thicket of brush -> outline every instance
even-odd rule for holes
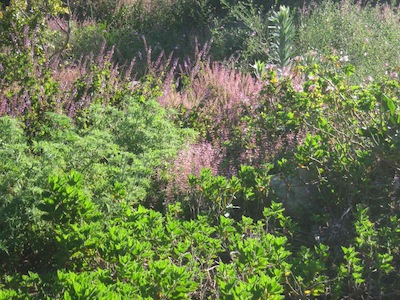
[[[399,296],[400,206],[400,99],[399,65],[400,35],[398,7],[393,4],[321,1],[321,3],[277,2],[210,0],[169,0],[33,1],[13,0],[0,14],[0,299],[311,299],[315,298],[390,299]]]

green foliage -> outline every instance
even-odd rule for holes
[[[309,6],[304,9],[300,16],[298,34],[298,53],[301,54],[311,50],[315,50],[321,53],[325,53],[330,52],[334,49],[343,56],[347,56],[350,61],[356,68],[356,76],[353,81],[359,83],[370,76],[375,79],[381,78],[385,73],[387,65],[394,66],[399,65],[399,38],[400,30],[396,8],[386,4],[377,4],[375,7],[368,4],[362,7],[360,3],[354,4],[352,1],[344,0],[336,3],[333,1],[324,1],[320,4],[316,6]]]
[[[214,19],[215,56],[240,52],[248,62],[258,59],[253,66],[257,80],[229,70],[218,64],[209,65],[204,56],[208,47],[196,52],[197,62],[186,61],[183,90],[166,95],[172,84],[174,64],[168,72],[161,56],[153,62],[164,46],[182,55],[190,48],[189,33],[200,33],[207,39],[216,1],[182,0],[157,2],[101,0],[69,3],[79,19],[72,30],[71,51],[56,59],[53,55],[59,34],[48,30],[49,18],[68,12],[59,1],[16,1],[0,15],[0,115],[0,299],[239,299],[394,298],[399,295],[400,230],[399,207],[400,88],[396,56],[397,18],[390,6],[356,6],[345,0],[335,5],[330,0],[315,7],[314,12],[303,11],[300,20],[298,57],[292,61],[294,39],[293,10],[282,6],[279,11],[266,10],[254,3],[223,1],[231,10],[223,20]],[[162,175],[183,144],[199,143],[193,130],[179,128],[171,122],[171,111],[160,107],[157,100],[168,106],[167,96],[181,97],[183,110],[172,117],[181,126],[197,128],[208,142],[196,155],[223,156],[225,160],[211,163],[198,176],[189,175],[189,183],[165,200],[153,180]],[[117,43],[115,55],[121,61],[131,58],[140,47],[143,34],[150,42],[144,46],[148,73],[134,84],[113,64],[114,52],[104,53],[104,49]],[[94,55],[73,67],[60,57],[85,55],[94,50]],[[189,159],[173,170],[186,170],[196,161]],[[163,212],[154,210],[151,196],[162,202]],[[376,78],[360,83],[365,76],[376,74]],[[324,54],[308,51],[313,48]]]
[[[254,65],[251,65],[251,66],[254,70],[253,69],[254,75],[258,78],[256,79],[260,79],[264,77],[266,67],[266,63],[262,61],[258,60],[256,61],[255,61]]]
[[[92,217],[91,213],[94,209],[93,205],[85,195],[82,190],[83,186],[82,175],[73,171],[67,177],[60,177],[56,175],[49,178],[49,184],[52,191],[48,195],[44,195],[43,203],[38,207],[45,213],[41,216],[43,220],[51,222],[55,225],[69,224],[79,223],[81,219],[84,220],[90,220]]]
[[[356,206],[361,203],[374,210],[374,218],[386,224],[395,231],[397,227],[391,215],[399,210],[395,200],[398,194],[398,159],[395,154],[399,146],[398,134],[399,126],[398,82],[395,75],[386,76],[381,82],[362,86],[355,86],[350,83],[354,68],[335,53],[325,56],[313,55],[297,65],[291,78],[281,76],[275,69],[261,69],[262,63],[255,66],[266,83],[263,93],[265,98],[255,110],[245,110],[242,119],[246,121],[246,134],[255,136],[261,152],[262,144],[280,140],[284,142],[271,157],[275,163],[268,176],[255,174],[252,168],[244,167],[229,179],[220,175],[212,176],[210,170],[204,170],[199,177],[190,177],[192,204],[201,199],[203,203],[202,211],[213,216],[229,213],[236,218],[244,213],[257,218],[257,213],[248,209],[240,210],[254,197],[262,206],[274,199],[284,201],[284,207],[290,208],[289,213],[301,223],[299,227],[318,232],[315,236],[299,237],[289,222],[283,222],[286,231],[303,240],[307,240],[314,246],[306,247],[300,242],[300,252],[293,259],[293,273],[287,279],[291,287],[287,292],[294,297],[327,296],[332,294],[339,298],[349,294],[365,293],[368,289],[371,293],[396,293],[393,289],[394,285],[387,284],[390,271],[388,262],[396,259],[387,248],[379,248],[372,240],[378,240],[375,230],[366,218],[355,223],[356,233],[353,229],[351,216],[357,217]],[[364,243],[373,247],[361,250],[355,245],[360,242],[358,234],[372,241]],[[345,267],[331,272],[330,266],[339,260],[349,262]],[[381,269],[379,278],[369,276],[369,281],[364,278],[366,273]],[[296,211],[296,201],[300,201],[307,212]],[[385,237],[395,252],[394,240],[385,233]],[[270,193],[258,194],[257,186],[262,186]],[[298,77],[303,78],[301,89],[295,86]],[[264,184],[257,185],[257,176],[265,180]],[[231,134],[229,143],[233,144],[235,136]],[[383,232],[390,231],[386,226]],[[231,290],[226,295],[235,293]],[[272,181],[280,183],[272,185]]]
[[[14,43],[4,44],[0,53],[0,89],[2,93],[0,115],[9,115],[17,117],[25,123],[25,130],[30,137],[40,136],[43,132],[41,127],[51,126],[52,120],[48,118],[51,113],[65,114],[76,119],[82,116],[82,111],[93,103],[109,104],[118,105],[126,95],[132,95],[130,78],[126,78],[119,74],[120,70],[111,60],[112,53],[105,53],[101,50],[95,60],[92,55],[83,62],[75,64],[67,61],[61,62],[59,57],[53,57],[54,51],[42,45],[51,43],[46,40],[52,38],[47,36],[49,29],[45,24],[41,27],[32,29],[22,20],[23,28],[11,28],[3,33],[6,38]],[[6,13],[11,13],[16,7]]]
[[[16,42],[19,43],[23,41],[27,36],[31,37],[35,36],[39,41],[40,50],[43,50],[47,42],[50,42],[49,37],[49,32],[45,30],[47,17],[56,16],[60,14],[69,14],[68,8],[65,5],[62,0],[41,0],[32,2],[24,0],[12,0],[8,8],[0,14],[0,44],[2,47],[9,46]],[[14,33],[14,38],[10,39],[9,33]]]
[[[323,244],[319,244],[312,247],[303,246],[294,254],[291,262],[293,266],[291,274],[288,274],[288,282],[290,283],[291,289],[288,294],[295,298],[306,298],[311,296],[318,297],[326,296],[330,295],[330,282],[328,262],[329,258],[329,247]]]
[[[278,300],[283,298],[285,277],[291,266],[286,261],[291,254],[286,248],[287,239],[282,236],[277,237],[265,232],[265,224],[262,220],[256,224],[249,218],[243,218],[235,227],[232,220],[221,216],[218,226],[212,226],[206,218],[202,217],[189,221],[182,220],[179,215],[181,211],[179,205],[170,206],[165,216],[140,206],[136,209],[132,209],[123,203],[120,216],[105,224],[104,230],[93,230],[87,238],[91,241],[91,252],[85,252],[84,258],[89,259],[89,253],[94,253],[91,262],[82,270],[76,267],[80,257],[72,255],[68,260],[73,270],[65,270],[62,265],[55,265],[56,270],[51,272],[51,277],[30,271],[29,276],[14,277],[3,281],[4,293],[12,292],[9,288],[21,285],[31,288],[17,290],[20,298],[31,296],[35,299],[42,297],[72,299],[89,297],[93,299],[139,297],[146,299],[183,299],[213,297],[234,298],[242,293],[249,299],[254,295],[264,298],[273,297]],[[79,177],[76,173],[65,177],[77,184]],[[71,224],[59,227],[62,234],[69,232]],[[95,226],[100,220],[92,220],[91,226]]]
[[[366,202],[374,206],[374,197],[379,193],[372,183],[379,177],[380,182],[386,178],[385,186],[387,187],[385,199],[390,192],[390,186],[396,170],[381,162],[391,160],[392,166],[399,165],[392,152],[399,147],[396,135],[398,130],[397,93],[398,82],[387,76],[380,84],[372,84],[366,87],[349,85],[354,67],[342,60],[340,56],[334,54],[328,56],[314,57],[314,62],[306,66],[300,65],[296,67],[296,72],[300,72],[306,79],[302,84],[302,90],[295,91],[295,82],[284,77],[279,78],[274,70],[264,72],[264,78],[271,83],[263,89],[266,100],[249,122],[249,130],[261,135],[269,141],[292,136],[291,139],[275,157],[277,163],[274,171],[285,173],[293,178],[298,170],[304,170],[307,185],[317,181],[318,187],[314,195],[329,207],[327,211],[341,214],[355,203]],[[386,175],[379,174],[383,169],[387,171]],[[323,60],[323,64],[317,64],[317,60]]]
[[[162,52],[168,53],[172,52],[181,57],[191,55],[195,48],[195,41],[194,36],[203,43],[210,38],[208,29],[213,15],[213,11],[208,0],[180,0],[158,1],[151,0],[141,1],[103,0],[99,1],[73,1],[71,10],[76,12],[78,20],[82,25],[77,26],[72,32],[71,46],[79,59],[81,49],[90,51],[94,36],[89,36],[85,41],[84,37],[91,32],[101,38],[94,43],[98,45],[103,41],[110,47],[115,46],[115,59],[119,62],[125,64],[138,56],[146,55],[147,49],[151,47],[153,55],[157,56]],[[141,75],[146,67],[139,64],[146,64],[145,57],[143,62],[137,62],[136,66]],[[142,37],[146,39],[146,45],[143,44]],[[93,22],[85,25],[87,19]]]
[[[226,216],[232,215],[238,217],[245,215],[250,215],[257,218],[260,217],[260,210],[266,204],[269,190],[269,183],[270,177],[268,173],[270,166],[258,169],[251,166],[242,165],[237,176],[232,176],[229,180],[222,176],[213,176],[210,169],[203,169],[198,177],[193,175],[189,175],[189,184],[190,188],[188,196],[189,198],[189,206],[198,206],[194,210],[197,214],[202,213],[206,213],[214,218],[218,219],[223,214]]]
[[[214,46],[214,51],[217,55],[217,59],[222,59],[232,54],[238,53],[243,54],[245,59],[252,60],[260,59],[266,61],[268,56],[269,47],[269,40],[270,36],[268,24],[268,13],[263,7],[259,7],[251,2],[239,2],[232,4],[225,1],[221,1],[224,5],[228,12],[227,16],[223,19],[216,22],[219,22],[212,30]]]
[[[341,292],[346,291],[347,295],[358,294],[380,295],[387,288],[386,283],[387,277],[395,269],[392,265],[393,261],[393,256],[390,249],[380,246],[380,242],[381,234],[377,224],[371,221],[368,215],[368,208],[357,206],[355,229],[356,232],[355,245],[348,247],[342,246],[345,262],[340,266],[339,277],[342,281]]]
[[[221,262],[218,268],[217,281],[219,285],[220,295],[225,299],[237,299],[239,295],[245,299],[252,299],[255,295],[261,299],[283,299],[283,284],[290,273],[290,264],[286,262],[291,253],[285,247],[287,240],[284,236],[273,235],[267,232],[278,230],[270,219],[285,219],[282,213],[283,209],[279,211],[279,205],[273,203],[270,208],[266,208],[264,211],[265,220],[261,220],[254,224],[252,219],[244,217],[238,224],[242,237],[237,235],[235,239],[231,237],[234,233],[231,220],[221,216],[219,230],[222,234],[224,246],[229,248],[229,253],[232,263],[228,264]],[[232,245],[232,241],[236,241]]]
[[[105,23],[100,24],[98,23],[90,23],[83,26],[73,22],[71,30],[70,44],[71,52],[72,56],[78,59],[82,56],[84,57],[88,57],[93,54],[96,57],[100,55],[104,47],[107,42],[106,37],[107,36],[106,25]]]
[[[162,165],[165,160],[175,155],[183,143],[193,133],[180,130],[167,120],[165,111],[153,100],[143,102],[133,98],[127,98],[123,110],[110,106],[104,107],[94,105],[82,121],[86,128],[80,129],[73,125],[68,117],[56,114],[47,114],[49,122],[41,125],[41,136],[29,144],[23,133],[21,123],[7,117],[1,118],[1,170],[0,183],[2,198],[0,211],[2,216],[0,237],[2,255],[1,264],[20,264],[27,254],[46,247],[39,242],[43,241],[43,235],[56,233],[55,239],[60,238],[62,226],[67,226],[72,233],[64,232],[63,238],[59,242],[68,247],[67,240],[72,243],[75,235],[79,235],[79,239],[83,239],[82,234],[89,230],[88,219],[94,209],[91,201],[110,217],[119,212],[119,204],[123,199],[132,205],[144,200],[155,168]],[[79,175],[73,174],[69,177],[63,177],[73,169],[83,175],[85,184],[85,192],[82,191],[82,182]],[[46,182],[50,176],[53,194],[47,195],[43,194],[47,187]],[[47,212],[46,216],[41,216],[38,204],[41,209]],[[28,262],[34,265],[39,263],[32,258]],[[35,236],[38,243],[28,241]],[[84,220],[84,225],[77,221]],[[53,232],[47,232],[51,227]],[[44,226],[43,221],[49,222]]]
[[[89,254],[83,252],[87,251],[88,242],[88,238],[96,228],[91,222],[100,217],[100,213],[83,190],[83,179],[82,175],[72,170],[69,175],[61,176],[54,175],[49,178],[50,191],[44,193],[42,202],[38,204],[38,208],[44,213],[40,217],[50,226],[49,238],[54,240],[50,242],[56,243],[56,248],[53,255],[56,260],[57,265],[60,266],[70,263],[71,258],[77,258]]]
[[[303,104],[302,111],[293,111],[294,115],[304,118],[302,123],[307,125],[308,133],[303,144],[298,146],[295,154],[298,163],[314,170],[319,176],[321,183],[326,182],[326,193],[334,193],[336,197],[344,197],[341,201],[342,209],[352,203],[361,201],[369,203],[367,195],[371,195],[371,205],[373,190],[372,180],[379,170],[380,159],[390,160],[394,165],[398,164],[397,159],[392,160],[391,151],[398,148],[398,143],[393,139],[398,129],[397,115],[396,111],[392,105],[387,106],[383,98],[388,98],[390,103],[397,92],[397,83],[393,83],[389,77],[379,85],[373,84],[368,87],[349,86],[342,74],[333,69],[323,70],[314,69],[304,87],[308,90],[303,98],[300,92],[296,101]],[[332,56],[333,63],[340,65],[339,58]],[[390,178],[395,170],[388,169],[387,178]],[[348,72],[348,67],[344,67],[344,71]]]
[[[293,55],[294,51],[293,47],[296,30],[292,20],[294,16],[289,7],[281,6],[278,11],[274,11],[275,7],[267,8],[257,5],[252,2],[240,1],[232,5],[225,1],[221,1],[229,12],[225,18],[217,21],[216,26],[212,29],[214,45],[213,51],[219,59],[234,54],[240,54],[245,62],[260,60],[265,62],[277,64],[281,67],[288,65]]]
[[[389,249],[379,246],[378,223],[370,221],[366,209],[360,208],[357,204],[365,205],[374,210],[374,219],[389,225],[394,231],[397,226],[392,223],[389,212],[398,193],[398,185],[394,182],[398,169],[398,160],[391,151],[398,151],[397,133],[399,128],[398,115],[398,82],[388,76],[380,82],[365,87],[349,85],[353,67],[343,63],[339,56],[333,55],[323,57],[324,65],[313,64],[304,70],[307,80],[303,84],[303,91],[294,93],[291,85],[287,85],[283,80],[279,87],[279,95],[284,95],[276,105],[274,110],[266,109],[265,116],[275,115],[276,128],[289,129],[296,132],[306,131],[305,135],[297,145],[295,151],[277,162],[277,170],[292,177],[294,168],[306,169],[311,179],[310,184],[314,181],[318,186],[317,198],[306,200],[323,206],[324,211],[329,213],[330,222],[334,223],[340,221],[330,229],[329,235],[321,238],[332,248],[329,252],[316,249],[309,254],[318,258],[315,265],[309,263],[305,270],[297,269],[297,274],[304,273],[295,277],[296,285],[301,284],[304,279],[313,276],[315,281],[310,287],[304,286],[308,293],[302,294],[295,291],[294,295],[303,296],[307,294],[323,295],[328,288],[334,290],[335,298],[345,295],[380,294],[384,290],[388,291],[387,279],[392,269],[391,263],[394,258]],[[328,272],[327,265],[338,251],[343,251],[345,263],[341,265],[336,277]],[[354,237],[352,226],[348,219],[348,213],[356,218]],[[322,217],[324,212],[315,207],[309,212]],[[269,87],[265,92],[269,95],[278,92]],[[333,278],[333,284],[326,285],[327,276]],[[310,249],[303,249],[303,260]],[[335,227],[341,228],[338,236]]]
[[[15,254],[20,255],[25,247],[35,243],[34,235],[32,235],[32,223],[37,221],[39,217],[32,205],[39,197],[41,190],[36,184],[46,180],[45,170],[41,169],[37,162],[29,157],[29,148],[20,123],[9,117],[1,117],[0,122],[1,126],[0,149],[1,164],[0,168],[1,172],[0,181],[1,196],[0,209],[1,218],[0,227],[0,234],[1,264],[3,264],[8,260],[11,264],[16,263],[13,258]]]

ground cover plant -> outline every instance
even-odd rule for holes
[[[338,2],[307,3],[301,8],[273,3],[191,0],[151,1],[34,1],[13,0],[0,15],[0,299],[392,299],[399,296],[400,236],[399,213],[400,179],[400,90],[398,58],[398,9],[394,4]]]

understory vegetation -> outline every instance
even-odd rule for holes
[[[375,2],[331,1],[131,0],[74,1],[70,0],[14,0],[0,9],[0,299],[394,299],[400,296],[400,38],[399,7],[392,3]]]

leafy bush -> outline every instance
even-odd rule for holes
[[[107,297],[142,297],[146,299],[166,298],[171,299],[231,298],[242,293],[249,300],[255,295],[271,297],[283,299],[285,279],[290,269],[290,264],[285,261],[292,255],[286,248],[288,240],[283,236],[275,236],[265,232],[266,221],[273,217],[282,217],[282,210],[274,211],[265,210],[266,219],[255,224],[250,218],[244,218],[235,226],[233,220],[221,216],[217,226],[211,226],[206,217],[199,217],[190,221],[181,221],[179,204],[170,207],[165,216],[155,211],[146,209],[141,206],[134,210],[123,204],[120,216],[105,224],[104,230],[92,231],[84,243],[92,245],[90,252],[84,252],[84,256],[87,260],[92,252],[90,263],[82,270],[76,267],[76,261],[81,258],[73,256],[69,259],[70,267],[66,270],[60,265],[48,275],[32,272],[27,275],[11,277],[2,282],[1,296],[13,295],[12,288],[19,297],[30,297],[36,299],[44,297],[71,299],[82,297],[100,298]],[[60,233],[67,235],[73,223],[66,223],[67,227],[60,227]],[[20,285],[28,288],[16,289]],[[271,222],[268,229],[273,230]],[[78,176],[72,173],[70,178]],[[65,206],[64,212],[69,213]]]
[[[101,216],[97,208],[84,191],[82,175],[72,170],[69,175],[61,176],[54,175],[49,177],[49,181],[50,188],[43,194],[44,198],[37,206],[42,212],[41,219],[45,221],[47,228],[39,226],[38,230],[46,231],[48,245],[43,249],[36,249],[41,255],[46,256],[49,264],[54,264],[58,266],[68,266],[75,257],[73,268],[78,268],[82,263],[78,258],[88,259],[88,254],[90,247],[88,240],[98,226],[93,222]]]
[[[178,35],[196,30],[182,23],[198,16],[203,25],[209,22],[214,1],[163,1],[161,12],[154,9],[155,1],[123,1],[103,0],[96,2],[72,2],[81,19],[91,14],[90,26],[72,28],[73,53],[66,47],[61,54],[56,49],[63,34],[48,29],[64,26],[57,1],[50,1],[47,12],[43,0],[31,5],[44,11],[29,10],[26,1],[17,1],[0,16],[0,37],[4,42],[0,47],[0,208],[0,299],[75,299],[79,298],[108,299],[237,299],[392,298],[398,296],[400,255],[399,224],[399,147],[400,113],[398,68],[394,65],[384,70],[385,75],[361,82],[348,54],[337,49],[326,53],[301,50],[298,57],[291,59],[293,37],[291,13],[282,7],[276,12],[258,13],[255,4],[231,4],[237,23],[230,23],[232,30],[266,29],[264,37],[239,34],[243,53],[265,58],[254,63],[255,76],[228,66],[233,61],[213,62],[209,59],[210,44],[206,43],[201,50],[195,42],[194,60],[186,58],[181,65],[172,55],[166,56],[158,46],[164,44],[166,23]],[[133,61],[124,71],[113,63],[113,51],[105,51],[110,44],[98,43],[93,55],[74,62],[66,58],[90,50],[85,38],[96,36],[112,44],[121,36],[121,44],[132,37],[144,43],[144,55],[139,63],[146,74],[137,81],[132,80]],[[330,2],[317,7],[309,20],[325,12],[338,24],[353,24],[348,15],[365,17],[375,11],[343,2],[333,9]],[[378,6],[378,16],[390,6]],[[137,34],[150,34],[151,43]],[[339,7],[341,20],[332,12]],[[270,43],[268,50],[260,41]]]
[[[268,174],[268,167],[256,169],[254,167],[242,165],[237,176],[232,176],[229,180],[222,176],[212,176],[210,169],[203,169],[198,176],[188,175],[189,188],[187,192],[189,200],[189,204],[192,210],[213,216],[218,220],[221,215],[231,216],[238,218],[244,215],[249,215],[260,219],[262,208],[266,206],[268,201],[269,184],[270,178]]]
[[[339,273],[339,278],[343,280],[340,292],[344,292],[348,295],[382,295],[387,290],[388,286],[387,281],[391,272],[395,269],[392,265],[393,257],[391,249],[386,248],[385,244],[392,241],[384,234],[380,234],[379,225],[371,221],[368,215],[368,209],[358,205],[356,212],[355,230],[356,234],[355,244],[348,247],[342,246],[345,262],[340,266]],[[398,225],[391,223],[392,229],[398,230]],[[383,247],[379,246],[379,241],[383,237],[384,242]],[[386,232],[386,229],[382,228],[382,233]]]
[[[261,152],[260,162],[273,162],[267,178],[261,169],[243,168],[234,176],[227,178],[220,175],[213,176],[210,170],[201,172],[199,177],[189,175],[190,192],[180,199],[190,200],[192,211],[204,212],[213,216],[229,213],[233,216],[247,214],[257,219],[258,204],[262,207],[273,199],[282,201],[291,216],[299,222],[299,226],[315,233],[307,237],[300,237],[315,244],[315,239],[327,245],[303,249],[295,259],[299,263],[307,260],[307,268],[295,267],[300,277],[295,277],[296,285],[302,287],[289,292],[293,296],[326,295],[330,289],[336,298],[348,294],[393,292],[393,285],[387,283],[386,277],[392,270],[386,262],[395,259],[386,248],[379,248],[377,244],[372,249],[359,251],[352,247],[359,242],[361,232],[367,231],[377,238],[367,221],[353,223],[354,218],[358,218],[357,208],[360,203],[374,209],[373,218],[388,225],[392,230],[397,231],[392,214],[399,209],[396,200],[398,193],[398,159],[396,155],[399,145],[398,135],[399,125],[398,80],[394,70],[388,70],[388,75],[381,82],[360,86],[351,85],[351,77],[355,68],[336,54],[320,56],[311,52],[310,56],[299,57],[297,66],[287,74],[280,74],[279,70],[272,68],[262,70],[261,78],[266,82],[260,98],[254,101],[255,110],[235,110],[238,115],[220,116],[221,122],[233,133],[221,147],[226,146],[236,138],[249,148],[248,140],[240,138],[241,134],[253,135],[257,150]],[[365,283],[365,270],[355,266],[365,265],[371,254],[374,258],[369,263],[371,269],[380,268],[382,278],[374,278]],[[338,262],[348,265],[349,273],[340,270],[329,272],[327,266]],[[195,114],[190,122],[197,125],[204,117],[200,114]],[[231,130],[238,124],[231,122],[235,117],[242,121],[240,131]],[[244,207],[248,203],[251,209],[229,211],[230,207]],[[255,197],[256,202],[247,202],[246,197]],[[355,271],[356,281],[347,281]],[[268,148],[275,150],[268,153],[259,150]],[[362,251],[373,251],[363,256]],[[256,194],[264,189],[265,195]],[[332,284],[326,282],[327,278],[331,278]],[[259,178],[266,179],[259,185]],[[319,260],[314,264],[310,262],[314,259]],[[391,241],[392,237],[384,237]]]
[[[42,198],[48,176],[67,174],[72,170],[78,170],[85,178],[85,188],[88,194],[101,211],[108,212],[110,217],[119,211],[118,204],[122,199],[132,205],[144,200],[155,168],[162,165],[164,160],[175,155],[188,135],[178,129],[166,119],[166,114],[153,99],[143,102],[127,97],[123,111],[112,107],[92,106],[92,112],[87,115],[86,123],[91,126],[81,130],[71,124],[71,120],[66,116],[51,114],[46,115],[49,122],[40,127],[42,133],[40,138],[32,139],[29,144],[21,129],[21,124],[15,121],[11,122],[8,117],[3,117],[1,134],[2,146],[1,178],[2,202],[1,212],[3,216],[1,236],[3,257],[2,263],[19,264],[12,259],[23,259],[33,246],[33,252],[36,246],[28,241],[32,236],[32,231],[41,224],[38,206]],[[34,260],[30,259],[29,263],[36,264]],[[69,208],[69,214],[73,213]]]

